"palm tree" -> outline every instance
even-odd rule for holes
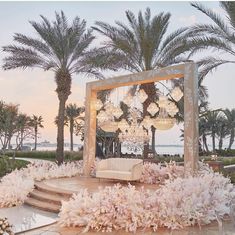
[[[188,38],[187,43],[190,48],[191,46],[191,55],[199,51],[203,51],[205,49],[216,49],[228,56],[226,59],[221,58],[217,58],[213,56],[207,56],[198,61],[198,64],[201,66],[200,79],[202,79],[211,71],[219,66],[223,64],[230,63],[235,63],[235,2],[233,1],[226,2],[224,1],[219,2],[221,8],[225,13],[225,17],[223,17],[199,3],[192,3],[191,5],[203,13],[210,18],[213,22],[213,24],[197,24],[191,27],[187,34]],[[227,59],[228,57],[232,59]]]
[[[220,114],[217,118],[217,127],[216,134],[218,137],[219,142],[218,143],[218,149],[221,150],[222,150],[223,145],[223,141],[224,139],[228,134],[228,121],[226,117],[227,116],[221,115]]]
[[[80,107],[79,107],[75,104],[70,104],[66,106],[66,116],[68,120],[69,124],[70,134],[70,151],[73,151],[73,136],[76,122],[75,122],[79,115],[83,112],[84,108]]]
[[[225,110],[224,111],[225,115],[226,115],[228,128],[230,131],[230,138],[229,142],[228,149],[232,149],[231,148],[234,142],[235,134],[235,109],[230,109],[232,110],[227,109]]]
[[[209,131],[212,138],[212,151],[215,152],[215,142],[216,134],[218,126],[218,118],[221,111],[219,110],[214,110],[212,111],[208,111],[204,116],[204,117],[206,120]]]
[[[203,151],[205,147],[206,152],[209,152],[209,150],[207,142],[207,137],[209,129],[209,127],[206,119],[204,118],[206,117],[201,117],[199,120],[199,135],[202,139],[202,145]]]
[[[17,116],[16,125],[16,142],[17,146],[16,149],[18,150],[22,150],[23,145],[23,141],[29,136],[31,135],[30,117],[26,114],[21,113]]]
[[[130,11],[126,11],[126,16],[129,24],[127,25],[117,20],[115,26],[100,21],[96,22],[96,26],[93,28],[108,39],[108,40],[104,42],[104,47],[97,51],[95,56],[96,60],[95,62],[99,61],[98,68],[116,70],[120,68],[132,72],[139,72],[156,69],[178,63],[185,59],[181,56],[189,49],[185,43],[184,44],[185,38],[186,28],[181,28],[167,36],[166,35],[171,15],[168,13],[161,13],[152,17],[151,16],[150,8],[147,8],[144,14],[140,11],[137,17]],[[142,87],[148,95],[148,99],[144,102],[143,109],[143,116],[147,115],[147,106],[156,99],[156,87],[153,83],[139,85],[141,89]],[[152,128],[154,135],[155,131],[154,128]]]
[[[33,115],[31,119],[30,120],[30,125],[34,130],[34,141],[35,139],[34,148],[35,152],[37,148],[38,130],[39,128],[43,128],[44,126],[42,125],[43,121],[43,120],[42,116],[39,116]]]
[[[3,47],[3,50],[9,54],[9,56],[5,58],[3,68],[6,70],[20,68],[39,68],[45,70],[50,70],[54,72],[55,76],[55,81],[57,86],[56,90],[59,101],[57,133],[57,144],[56,157],[58,164],[62,164],[64,157],[64,129],[65,107],[66,102],[71,92],[72,77],[73,73],[99,76],[100,74],[96,71],[86,62],[89,54],[88,48],[95,37],[92,35],[91,30],[86,30],[86,21],[82,20],[78,17],[74,18],[73,22],[69,25],[66,17],[62,11],[59,13],[55,13],[56,21],[51,22],[45,17],[41,15],[42,22],[38,23],[33,21],[29,21],[37,34],[38,38],[33,38],[18,33],[14,35],[14,41],[18,44]]]

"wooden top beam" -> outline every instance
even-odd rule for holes
[[[167,80],[171,79],[184,77],[184,71],[185,65],[189,64],[187,63],[183,64],[182,64],[171,66],[164,68],[156,70],[151,70],[137,73],[120,76],[102,80],[95,81],[87,83],[87,86],[91,89],[97,91],[112,89],[123,86],[130,86],[140,84],[149,83],[158,81],[163,80]]]

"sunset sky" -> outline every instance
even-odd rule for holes
[[[0,38],[0,47],[7,45],[12,43],[13,33],[21,33],[26,35],[35,36],[33,29],[28,22],[29,20],[40,21],[40,14],[50,19],[54,19],[54,12],[62,10],[71,21],[77,15],[81,18],[86,19],[88,26],[92,26],[96,20],[101,20],[112,24],[116,20],[126,22],[125,14],[125,10],[130,10],[136,13],[140,10],[144,11],[146,7],[150,7],[153,15],[162,11],[167,12],[171,12],[172,16],[168,33],[180,27],[202,22],[209,23],[208,18],[194,8],[190,6],[189,2],[0,2],[0,27],[1,31]],[[20,111],[29,114],[42,115],[45,127],[41,132],[41,137],[39,141],[48,140],[52,142],[56,142],[56,128],[54,124],[54,119],[57,114],[58,104],[58,100],[55,91],[56,88],[54,80],[54,76],[52,72],[46,72],[36,69],[6,71],[0,70],[0,100],[17,104],[20,104]],[[209,100],[211,108],[234,108],[235,100],[235,94],[234,90],[235,84],[235,69],[233,65],[223,65],[213,73],[207,76],[204,82],[209,91]],[[84,103],[85,87],[85,83],[92,80],[78,75],[73,75],[72,93],[67,103],[74,102],[80,105]],[[157,144],[181,143],[179,137],[179,132],[177,126],[170,131],[158,134],[156,140]],[[218,7],[218,2],[205,2],[204,4],[222,15],[223,13]],[[0,55],[0,65],[5,54],[1,50]],[[69,142],[68,130],[66,129],[65,141]],[[98,38],[93,45],[97,45],[100,41]],[[118,75],[118,73],[111,73],[110,76]],[[74,142],[79,143],[78,137]]]

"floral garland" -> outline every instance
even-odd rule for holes
[[[8,218],[0,218],[0,235],[9,234],[7,235],[12,235],[14,234],[12,230],[11,229],[12,226],[10,225],[7,219]]]

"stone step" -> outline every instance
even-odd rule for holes
[[[29,195],[30,198],[32,198],[36,199],[40,201],[46,202],[54,204],[61,206],[61,201],[67,201],[68,199],[68,197],[66,197],[50,193],[47,193],[36,189],[32,191]]]
[[[41,210],[55,213],[59,213],[60,209],[60,206],[55,204],[50,203],[48,202],[40,201],[34,198],[28,198],[25,200],[25,204],[26,204],[30,206],[34,207],[38,209],[42,209]]]
[[[39,191],[55,195],[67,198],[69,199],[72,195],[72,194],[77,192],[73,191],[72,191],[60,189],[49,186],[42,182],[35,182],[35,189],[37,189]]]

